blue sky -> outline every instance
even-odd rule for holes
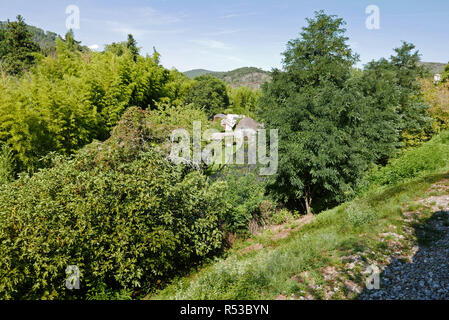
[[[161,63],[168,68],[175,67],[182,71],[199,68],[221,71],[225,71],[244,66],[255,66],[267,70],[281,66],[281,53],[289,40],[297,37],[305,23],[305,18],[313,16],[314,11],[323,9],[330,14],[336,14],[346,20],[350,46],[360,55],[361,65],[373,59],[391,56],[393,48],[399,46],[402,39],[414,43],[421,52],[423,61],[449,62],[449,0],[429,0],[425,1],[405,0],[249,0],[130,0],[126,1],[110,0],[26,0],[0,0],[0,20],[13,19],[19,13],[23,15],[27,23],[62,34],[66,33],[66,6],[73,4],[80,8],[80,29],[75,30],[76,38],[86,45],[102,49],[104,44],[125,40],[128,33],[133,33],[144,53],[151,53],[154,46],[162,55]],[[377,5],[380,10],[380,30],[368,30],[365,26],[366,15],[365,8],[369,5]]]

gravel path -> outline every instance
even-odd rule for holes
[[[415,253],[412,258],[412,262],[406,262],[395,259],[383,271],[380,275],[380,289],[376,290],[364,290],[356,299],[368,300],[449,300],[449,211],[438,211],[434,215],[430,222],[426,225],[425,230],[418,230],[428,241],[424,244],[415,247]]]

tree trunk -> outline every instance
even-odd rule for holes
[[[310,192],[310,188],[308,188],[305,194],[305,195],[304,199],[306,208],[307,215],[312,215],[311,206],[312,201],[312,197]]]

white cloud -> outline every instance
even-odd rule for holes
[[[136,17],[144,19],[145,23],[151,25],[165,25],[170,24],[177,23],[182,21],[182,18],[186,15],[180,14],[176,15],[163,13],[151,7],[145,7],[141,8],[136,8]]]
[[[221,19],[228,19],[240,17],[253,16],[259,14],[256,12],[249,12],[247,13],[235,13],[229,14],[222,16],[221,15]]]
[[[97,44],[93,44],[93,45],[88,46],[88,48],[94,51],[96,51],[101,47]]]
[[[202,35],[207,36],[214,36],[227,35],[241,32],[243,30],[235,29],[224,29],[214,32],[205,33]]]
[[[230,49],[232,48],[222,42],[214,40],[192,40],[191,42],[195,43],[201,46],[211,49]]]
[[[187,29],[180,28],[174,29],[156,29],[140,27],[136,27],[131,25],[120,23],[113,21],[108,21],[107,23],[112,31],[118,33],[122,36],[127,36],[125,35],[132,34],[136,38],[142,38],[150,34],[179,34],[183,33],[187,31]]]

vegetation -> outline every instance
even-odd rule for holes
[[[198,69],[185,72],[184,73],[187,77],[193,78],[204,75],[211,75],[220,79],[224,81],[228,84],[233,88],[244,87],[249,87],[255,89],[259,89],[262,84],[270,80],[270,72],[265,71],[261,69],[253,67],[245,67],[226,72],[216,72],[202,69]]]
[[[219,228],[219,222],[224,213],[223,182],[208,183],[202,174],[182,166],[174,166],[148,145],[141,137],[145,130],[145,114],[137,108],[129,108],[109,140],[104,143],[92,143],[71,159],[55,158],[53,167],[39,172],[30,177],[24,176],[0,191],[0,243],[2,254],[0,261],[0,298],[42,299],[95,297],[101,287],[117,292],[154,287],[159,281],[190,267],[200,260],[221,248],[223,236]],[[64,275],[61,271],[68,265],[76,265],[80,268],[83,281],[83,289],[71,295],[65,288]]]
[[[229,98],[225,84],[221,80],[209,75],[204,75],[195,78],[195,82],[188,91],[185,99],[186,103],[193,104],[197,107],[205,111],[208,115],[210,117],[223,111],[229,106]]]
[[[356,298],[357,294],[348,290],[344,283],[349,280],[363,284],[362,269],[348,267],[348,258],[358,255],[366,266],[373,262],[380,263],[393,254],[399,248],[386,246],[385,239],[379,239],[379,234],[394,232],[405,238],[409,238],[404,222],[401,208],[423,194],[434,183],[445,177],[449,167],[446,159],[449,148],[449,132],[445,132],[431,141],[403,155],[379,172],[379,179],[392,182],[383,188],[372,184],[370,191],[350,202],[321,213],[310,223],[298,229],[294,223],[290,223],[285,226],[288,230],[295,229],[288,238],[278,240],[270,230],[244,241],[234,244],[234,248],[223,258],[184,278],[178,278],[170,285],[150,297],[154,299],[191,299],[195,300],[250,299],[274,299],[280,296],[285,298],[338,299]],[[329,280],[326,270],[338,270],[343,279]],[[391,172],[409,172],[398,179],[390,180]],[[430,151],[445,151],[438,155],[442,161],[437,161],[434,165],[435,154]],[[415,161],[421,161],[430,165],[418,169]],[[258,243],[261,250],[244,250]],[[403,251],[412,250],[404,245]],[[325,295],[332,291],[332,296]]]
[[[124,48],[125,54],[118,56],[109,52],[101,53],[89,52],[85,53],[80,51],[71,33],[68,33],[65,40],[56,39],[56,55],[46,57],[25,76],[18,79],[7,78],[0,83],[0,141],[9,146],[14,153],[20,170],[31,172],[45,165],[39,160],[51,151],[69,155],[95,139],[104,140],[128,107],[137,105],[147,108],[154,108],[157,101],[164,95],[169,72],[160,66],[157,53],[150,57],[139,57],[135,60],[132,52]]]
[[[442,130],[448,129],[449,125],[449,82],[443,82],[435,85],[433,78],[426,78],[421,80],[421,84],[422,88],[423,96],[426,102],[431,106],[429,110],[430,115],[432,118],[432,122],[431,131],[434,133],[438,133]]]
[[[449,79],[449,62],[444,69],[442,76],[442,82],[447,82]]]
[[[5,29],[0,36],[0,53],[1,69],[2,71],[12,75],[17,75],[29,69],[33,64],[36,58],[35,52],[36,53],[40,51],[40,47],[32,39],[32,34],[28,29],[21,15],[17,16],[17,21],[13,22],[8,21]]]
[[[408,142],[423,131],[427,121],[426,112],[428,106],[424,103],[417,78],[420,74],[419,57],[413,45],[404,43],[402,47],[395,50],[397,54],[388,61],[384,59],[368,64],[362,75],[353,76],[353,67],[358,58],[347,45],[343,20],[318,11],[314,19],[308,19],[308,26],[304,28],[300,39],[290,41],[284,56],[284,71],[274,70],[272,81],[263,87],[259,114],[269,128],[279,128],[279,169],[269,187],[276,198],[294,208],[299,207],[301,198],[306,212],[311,215],[313,206],[320,208],[331,206],[346,199],[351,195],[371,163],[381,162],[395,154],[400,139],[407,138]]]
[[[420,62],[419,64],[425,68],[429,73],[429,75],[440,74],[442,74],[446,65],[447,64],[442,63],[430,62]]]
[[[21,17],[0,26],[0,266],[0,299],[122,299],[160,292],[156,297],[223,299],[272,298],[281,293],[298,294],[307,289],[307,282],[292,281],[292,276],[307,270],[320,282],[319,268],[336,263],[342,254],[351,254],[361,248],[373,251],[382,249],[376,236],[392,224],[401,227],[398,219],[403,202],[421,191],[438,175],[447,170],[449,145],[447,104],[448,82],[435,84],[423,68],[414,45],[404,42],[390,58],[370,62],[362,70],[354,69],[359,57],[347,45],[343,20],[320,11],[311,18],[298,39],[290,41],[284,54],[283,69],[269,73],[255,68],[244,68],[225,73],[211,73],[199,70],[194,74],[165,69],[160,63],[158,51],[144,57],[131,33],[125,41],[106,45],[103,52],[88,51],[70,31],[62,38],[26,25]],[[234,113],[254,117],[269,129],[279,129],[279,171],[270,178],[260,177],[252,166],[227,166],[176,164],[170,160],[172,130],[182,128],[192,133],[194,121],[202,121],[202,132],[222,127],[210,120],[217,113]],[[65,267],[76,264],[81,270],[81,290],[65,290]],[[181,278],[211,259],[219,261],[196,274],[194,280]],[[273,235],[273,224],[288,224],[288,230],[279,237]],[[309,214],[302,218],[313,222],[303,227],[297,220],[304,213]],[[245,248],[249,236],[253,247]],[[173,284],[159,292],[176,277]]]

